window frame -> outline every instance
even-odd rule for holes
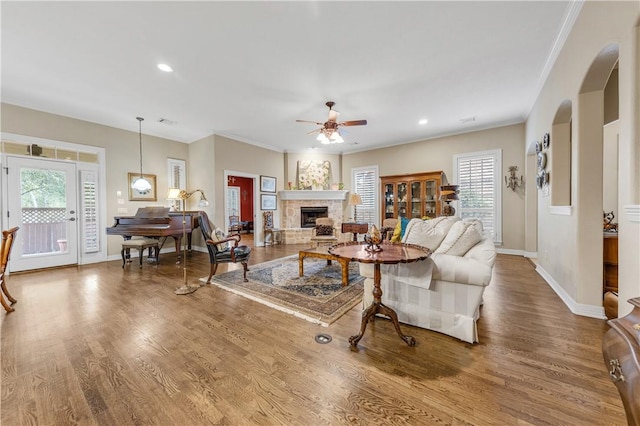
[[[501,181],[502,159],[502,149],[495,149],[489,150],[472,152],[457,154],[453,156],[453,169],[455,178],[458,183],[461,194],[464,187],[463,187],[460,175],[460,162],[466,160],[470,161],[476,159],[492,157],[494,165],[493,173],[494,199],[493,213],[494,217],[494,231],[493,240],[496,245],[502,245],[502,188]],[[463,209],[458,201],[456,216],[460,217]]]
[[[357,193],[362,197],[363,205],[368,207],[354,206],[355,217],[361,217],[365,214],[364,209],[366,212],[368,222],[369,225],[376,224],[380,217],[379,206],[379,199],[380,183],[378,165],[371,165],[369,166],[359,167],[351,169],[351,179],[352,193]],[[363,173],[372,173],[372,188],[371,195],[367,195],[363,193],[358,192],[357,175]]]

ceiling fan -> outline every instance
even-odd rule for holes
[[[319,133],[317,139],[319,141],[324,144],[341,143],[345,141],[342,137],[340,128],[343,126],[348,126],[367,125],[367,120],[355,120],[339,122],[337,120],[339,112],[332,109],[336,102],[329,101],[325,103],[329,110],[329,116],[327,121],[323,123],[314,121],[302,120],[296,120],[296,122],[300,122],[313,123],[322,127],[308,133],[308,134]]]

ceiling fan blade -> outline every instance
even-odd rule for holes
[[[351,121],[347,121],[339,123],[339,125],[344,126],[350,126],[365,125],[367,124],[367,120],[353,120]]]
[[[323,129],[324,128],[320,128],[316,129],[312,131],[307,133],[307,135],[310,135],[316,133],[320,133]]]
[[[318,125],[323,125],[323,123],[319,122],[312,121],[306,120],[302,120],[298,119],[297,121],[296,119],[296,122],[307,123],[312,123]]]

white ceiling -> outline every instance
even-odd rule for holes
[[[351,152],[522,122],[529,112],[566,33],[575,4],[569,1],[375,2],[10,2],[2,1],[1,97],[4,102],[138,132],[137,116],[144,116],[143,133],[190,143],[213,133],[288,152],[302,152],[316,146],[328,152]],[[368,120],[368,126],[348,127],[344,145],[322,146],[308,133],[318,126],[295,122],[296,118],[324,122],[329,114],[324,102],[334,100],[341,120]],[[171,65],[176,72],[167,74],[155,68],[161,62]],[[170,125],[157,122],[162,118],[176,122]],[[417,124],[422,117],[430,120],[426,126]],[[475,116],[475,121],[461,121]]]

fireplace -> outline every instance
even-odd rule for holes
[[[311,228],[315,227],[316,218],[328,217],[328,206],[322,207],[300,207],[301,219],[301,228]]]

